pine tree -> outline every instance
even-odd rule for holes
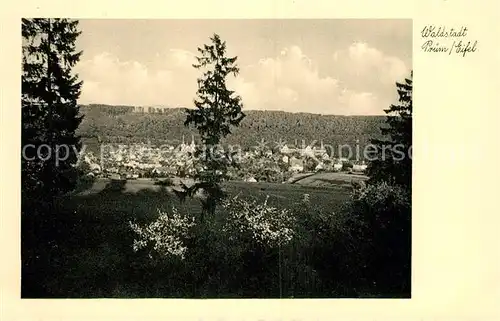
[[[410,77],[401,83],[397,82],[396,85],[399,96],[399,104],[390,106],[385,112],[388,115],[386,121],[387,127],[382,127],[381,132],[385,139],[375,139],[370,141],[377,149],[377,158],[369,163],[367,173],[370,178],[369,182],[376,182],[385,181],[390,184],[397,184],[411,189],[412,177],[412,160],[411,156],[412,138],[412,104],[413,72],[411,72]]]
[[[75,187],[77,176],[75,165],[81,145],[80,139],[75,132],[82,120],[77,103],[82,83],[77,76],[72,73],[72,69],[79,60],[82,52],[76,52],[76,40],[81,32],[77,29],[79,21],[66,19],[47,19],[22,19],[23,54],[22,63],[22,151],[21,159],[22,165],[22,192],[24,197],[48,200],[55,196],[68,192]]]
[[[195,109],[188,109],[185,126],[193,125],[198,129],[203,145],[203,150],[198,149],[196,154],[206,169],[195,176],[200,182],[189,191],[191,194],[198,189],[203,189],[207,194],[207,198],[203,205],[203,213],[214,214],[217,203],[224,195],[219,184],[227,178],[228,167],[231,163],[231,158],[228,153],[216,149],[223,138],[230,134],[232,126],[238,126],[245,116],[242,110],[241,96],[236,95],[234,91],[228,89],[226,85],[226,78],[230,75],[237,76],[240,70],[236,64],[237,57],[226,57],[226,43],[222,41],[218,35],[214,34],[210,39],[212,44],[206,44],[197,51],[202,55],[196,58],[198,63],[193,65],[194,69],[207,69],[198,80],[197,96],[194,101]]]

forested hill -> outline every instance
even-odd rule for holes
[[[224,142],[230,144],[238,144],[244,148],[254,146],[263,139],[272,145],[280,139],[290,145],[294,145],[296,141],[301,144],[303,139],[307,144],[316,139],[318,146],[321,140],[333,147],[344,144],[354,144],[358,139],[360,146],[364,146],[371,138],[380,137],[380,127],[384,125],[385,116],[347,116],[325,115],[305,113],[292,113],[280,111],[245,111],[246,115],[239,128],[235,129]],[[187,143],[191,141],[191,135],[197,138],[196,129],[184,127],[185,113],[183,108],[173,108],[165,109],[163,113],[135,113],[132,106],[82,105],[79,111],[85,116],[79,128],[79,134],[87,144],[100,141],[104,143],[129,143],[150,142],[154,144],[175,143],[180,141],[184,135]]]

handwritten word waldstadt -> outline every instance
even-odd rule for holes
[[[431,25],[429,26],[425,26],[421,32],[421,36],[424,38],[429,38],[427,37],[436,38],[446,38],[450,37],[451,38],[466,37],[467,35],[467,31],[468,31],[467,27],[462,27],[458,30],[454,28],[452,28],[448,30],[443,26],[438,27],[440,28],[436,28],[436,26]]]

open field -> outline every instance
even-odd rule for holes
[[[311,203],[318,207],[335,208],[349,197],[352,181],[360,181],[365,180],[366,176],[338,173],[318,173],[300,179],[291,184],[268,183],[264,182],[252,183],[236,181],[226,182],[224,186],[231,196],[240,194],[248,198],[263,200],[268,196],[270,205],[290,207],[302,199],[304,194],[309,194]],[[181,206],[172,189],[176,189],[181,180],[188,185],[192,184],[192,180],[175,178],[173,180],[174,186],[160,186],[150,179],[144,179],[124,181],[114,181],[107,179],[99,179],[89,188],[73,197],[74,201],[98,198],[104,198],[103,202],[119,201],[120,197],[133,199],[153,193],[158,195],[158,200],[153,203],[161,209],[172,205]],[[195,200],[188,200],[184,206],[195,212],[199,211],[199,203]]]
[[[249,190],[252,195],[254,190],[258,195],[271,193],[280,197],[285,197],[279,193],[291,194],[316,192],[314,193],[326,192],[334,190],[341,194],[348,192],[350,190],[352,182],[357,182],[366,180],[367,176],[354,174],[340,173],[328,173],[311,173],[297,174],[285,184],[260,182],[256,182],[252,183],[240,181],[232,181],[225,183],[226,188],[234,192],[240,189]],[[119,190],[124,193],[136,193],[142,190],[158,191],[162,190],[171,191],[171,187],[165,189],[158,185],[155,185],[154,179],[145,179],[127,180],[123,185],[115,183],[114,188],[120,185]],[[106,189],[110,189],[113,185],[110,185],[111,179],[97,179],[93,185],[80,193],[78,195],[89,195],[99,193]],[[181,181],[188,185],[192,184],[193,180],[188,178],[176,178],[172,179],[174,187],[179,186]]]
[[[350,188],[352,182],[366,181],[368,177],[359,174],[337,173],[325,172],[310,175],[306,175],[302,178],[294,180],[294,184],[310,187],[333,188],[337,188],[341,187],[346,188]]]

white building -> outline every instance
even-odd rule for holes
[[[301,150],[301,156],[306,157],[308,157],[315,158],[315,154],[311,146],[308,145],[308,146]]]
[[[286,144],[281,148],[280,153],[287,155],[285,154],[289,154],[293,152],[292,148],[291,150]]]
[[[357,164],[353,165],[353,166],[352,170],[358,172],[364,172],[366,170],[367,166],[368,165],[362,164]]]
[[[323,163],[318,163],[315,168],[315,171],[319,171],[324,169],[324,167]]]
[[[302,172],[304,169],[304,167],[302,159],[298,159],[294,157],[291,157],[290,160],[290,170],[296,172]]]

